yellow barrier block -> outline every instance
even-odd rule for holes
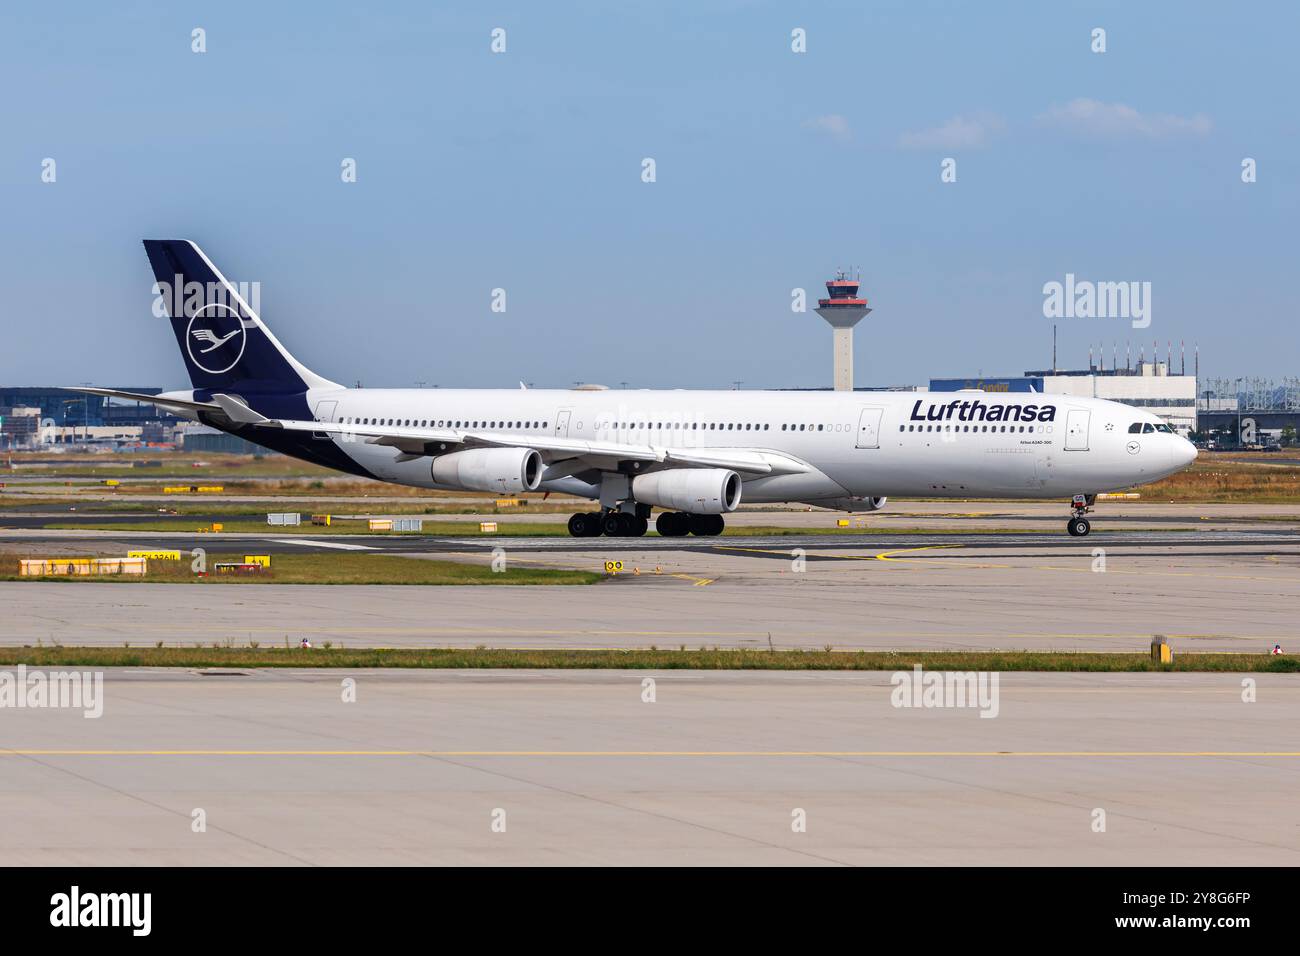
[[[133,558],[140,558],[156,560],[162,560],[177,561],[181,560],[181,554],[179,550],[133,550],[128,552],[128,557]]]
[[[199,493],[220,493],[224,491],[224,486],[196,486],[193,490]]]
[[[113,558],[95,559],[92,563],[92,574],[121,574],[144,575],[147,571],[147,559],[127,557],[128,558]]]
[[[1173,650],[1166,637],[1162,635],[1156,635],[1152,641],[1151,646],[1151,656],[1153,661],[1164,664],[1168,664],[1173,662]]]
[[[248,565],[255,564],[265,568],[270,568],[271,564],[271,555],[244,555],[244,563]]]
[[[494,504],[498,507],[516,507],[525,506],[528,501],[524,499],[513,498],[509,499],[496,499]]]
[[[391,519],[370,519],[368,522],[368,529],[372,531],[391,531],[393,523]]]
[[[191,490],[190,486],[165,486],[163,490],[165,494],[185,494],[190,492]]]
[[[331,526],[332,516],[327,514],[323,515],[311,515],[311,524],[321,526]]]
[[[19,559],[19,570],[20,576],[33,576],[56,575],[63,576],[88,575],[90,571],[91,558],[62,558],[58,559]]]
[[[490,533],[494,533],[498,531],[498,526],[497,522],[480,522],[479,526],[480,528],[480,532]]]
[[[846,528],[850,526],[850,522],[849,519],[837,519],[836,523],[837,527]]]
[[[147,561],[143,558],[127,558],[51,559],[20,559],[19,566],[20,576],[81,576],[130,574],[143,575],[147,570]]]
[[[115,487],[120,485],[120,481],[116,479],[105,479],[103,482],[104,486]]]

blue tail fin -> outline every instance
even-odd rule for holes
[[[169,318],[194,388],[214,391],[263,393],[300,392],[310,388],[339,387],[334,383],[315,374],[292,357],[264,325],[244,295],[223,276],[195,243],[187,240],[143,240],[157,284],[155,289]]]

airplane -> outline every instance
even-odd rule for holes
[[[845,392],[561,389],[352,389],[316,374],[293,357],[197,244],[188,240],[144,240],[144,247],[157,282],[153,291],[178,290],[163,300],[193,388],[150,395],[86,386],[76,391],[147,402],[293,457],[347,473],[414,487],[511,495],[538,491],[568,494],[593,501],[592,510],[574,513],[567,526],[573,537],[645,535],[656,507],[655,530],[666,537],[721,535],[727,515],[745,503],[799,503],[848,512],[871,512],[886,506],[887,497],[1068,499],[1068,534],[1085,537],[1096,496],[1163,479],[1191,465],[1198,451],[1156,415],[1104,399],[1034,393]]]

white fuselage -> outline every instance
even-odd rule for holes
[[[1060,395],[991,393],[585,390],[310,389],[307,398],[316,421],[448,429],[516,436],[532,435],[685,450],[738,449],[777,452],[808,464],[806,472],[745,478],[744,502],[814,502],[863,496],[990,497],[1049,498],[1118,490],[1154,481],[1183,469],[1195,458],[1195,449],[1150,413],[1103,400]],[[428,458],[404,458],[390,446],[321,435],[377,478],[411,486],[434,487]],[[543,483],[542,490],[575,491],[572,480]]]

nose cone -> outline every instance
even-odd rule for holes
[[[1198,455],[1198,451],[1192,442],[1178,436],[1171,450],[1172,462],[1179,468],[1185,468],[1195,461]]]

